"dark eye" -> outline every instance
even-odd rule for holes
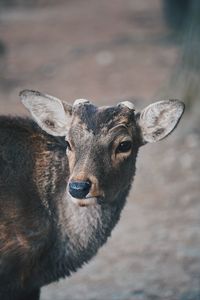
[[[66,142],[66,149],[71,151],[71,147],[69,142],[67,140]]]
[[[123,153],[127,152],[131,150],[132,145],[131,141],[123,141],[125,142],[121,142],[118,146],[116,150],[116,153]]]

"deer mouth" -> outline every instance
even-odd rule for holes
[[[73,203],[81,207],[86,207],[90,206],[95,205],[98,203],[98,197],[89,197],[82,199],[75,198],[71,196],[72,197],[70,197]]]

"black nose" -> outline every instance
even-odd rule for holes
[[[91,187],[91,182],[89,181],[73,181],[69,183],[69,193],[70,193],[72,197],[76,198],[81,199],[85,198],[87,194],[88,194]]]

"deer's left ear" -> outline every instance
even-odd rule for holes
[[[162,101],[156,102],[148,106],[137,115],[137,121],[141,132],[142,144],[150,143],[159,141],[159,140],[163,139],[173,131],[177,125],[184,111],[185,106],[184,103],[178,100],[164,100]]]

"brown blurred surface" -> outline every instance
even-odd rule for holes
[[[25,110],[19,102],[18,94],[21,89],[28,88],[46,92],[71,102],[78,98],[88,98],[100,105],[116,103],[124,99],[134,99],[136,106],[141,108],[153,101],[160,99],[178,55],[177,46],[169,41],[169,34],[164,24],[159,0],[112,0],[108,1],[104,0],[60,1],[58,5],[31,8],[0,9],[0,38],[5,43],[7,51],[1,68],[0,81],[0,114],[24,114]],[[191,300],[200,299],[200,237],[199,164],[200,156],[199,152],[200,140],[199,129],[194,122],[191,114],[186,114],[174,135],[156,145],[149,145],[141,149],[138,161],[138,168],[133,188],[120,221],[113,233],[112,237],[91,262],[70,278],[44,288],[42,292],[41,300],[77,300],[81,299],[92,300],[144,300],[148,299]]]

